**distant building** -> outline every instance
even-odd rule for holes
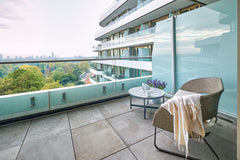
[[[2,54],[0,54],[0,60],[4,59],[3,58]]]

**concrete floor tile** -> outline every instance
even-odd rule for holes
[[[80,109],[73,110],[69,112],[68,113],[71,129],[77,128],[88,124],[93,123],[100,120],[103,120],[104,118],[100,111],[95,107],[91,106],[87,106],[89,107],[80,108]]]
[[[97,107],[105,118],[107,118],[118,115],[124,113],[129,112],[131,111],[130,107],[125,104],[115,100],[116,101],[111,101],[107,103],[102,103],[102,104],[98,106],[96,105]]]
[[[125,97],[118,100],[119,102],[124,104],[129,107],[130,107],[130,97],[128,96],[129,97]],[[132,97],[132,103],[140,105],[143,105],[143,100],[138,98]],[[138,107],[133,107],[133,109],[137,108]]]
[[[130,152],[128,148],[125,149],[120,151],[108,157],[103,159],[104,160],[136,160],[136,159],[132,153]]]
[[[0,127],[0,151],[3,150],[21,145],[23,141],[28,128],[30,124],[30,121],[25,121],[27,122],[21,122],[12,124],[5,126]]]
[[[67,132],[64,132],[47,137],[41,139],[35,140],[37,141],[24,142],[24,143],[21,149],[18,157],[17,160],[73,160],[75,159],[71,136],[70,131],[65,131]]]
[[[16,158],[20,148],[20,146],[18,146],[4,150],[0,151],[0,159],[3,160],[16,160]]]
[[[212,127],[210,131],[213,133],[214,133],[219,136],[225,138],[227,140],[231,141],[231,142],[236,144],[237,142],[237,129],[236,125],[233,124],[229,122],[223,120],[219,118],[218,119],[218,120],[216,124]]]
[[[226,139],[219,136],[214,133],[212,133],[207,137],[206,138],[208,142],[218,155],[221,160],[236,160],[237,158],[237,147],[236,143],[232,143],[231,141],[226,140]],[[211,153],[212,155],[214,154],[212,153]]]
[[[116,131],[125,142],[128,146],[129,145],[136,143],[136,142],[145,138],[151,135],[153,135],[154,131],[154,127],[152,125],[152,119],[154,112],[154,111],[150,109],[147,113],[147,115],[148,119],[145,120],[143,116],[143,111],[139,109],[132,112],[127,113],[116,117],[111,118],[108,120]]]
[[[76,158],[78,160],[96,160],[101,159],[110,155],[126,147],[122,141],[108,123],[107,121],[103,120],[89,125],[78,128],[72,130],[73,142],[75,150]]]
[[[59,113],[61,114],[56,114],[42,117],[37,119],[33,119],[33,120],[30,127],[25,141],[33,141],[44,138],[48,136],[56,135],[57,134],[61,132],[64,132],[70,129],[69,126],[68,120],[67,113]]]
[[[176,160],[185,159],[165,153],[157,150],[154,145],[154,140],[153,136],[152,136],[148,138],[131,146],[130,145],[130,149],[137,158],[139,160]],[[161,132],[157,134],[157,145],[162,148],[174,151],[177,151],[171,139]]]
[[[219,136],[214,133],[210,133],[206,138],[211,147],[213,148],[218,155],[220,159],[227,159],[225,160],[232,159],[236,159],[236,144],[231,142],[231,141],[226,140],[226,139]],[[190,138],[189,141],[188,145],[189,151],[189,155],[198,158],[208,160],[216,159],[215,155],[212,153],[210,149],[205,142],[199,142],[195,140]],[[173,133],[165,131],[161,132],[168,136],[172,141],[173,139]]]

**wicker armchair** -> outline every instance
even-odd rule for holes
[[[217,121],[218,106],[219,100],[221,95],[223,91],[224,90],[223,85],[221,78],[213,77],[205,77],[207,78],[203,78],[195,79],[191,80],[182,85],[183,86],[179,89],[190,92],[203,93],[200,98],[200,101],[202,113],[202,117],[203,121],[206,121],[215,118]],[[154,139],[154,144],[156,148],[160,151],[175,155],[181,157],[185,158],[185,155],[159,148],[156,144],[156,127],[157,127],[170,132],[173,132],[173,116],[165,109],[161,107],[155,112],[155,114],[153,120],[153,126],[155,126]],[[218,159],[219,159],[216,153],[215,152],[208,143],[204,137],[204,140],[208,146]],[[192,157],[187,157],[187,158],[192,159],[197,159]],[[174,95],[179,96],[180,96],[178,92]],[[210,133],[206,133],[206,137],[208,134]]]

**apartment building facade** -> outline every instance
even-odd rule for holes
[[[110,81],[110,80],[131,78],[152,75],[152,54],[155,36],[155,27],[157,22],[170,18],[173,15],[181,14],[198,8],[213,2],[213,0],[206,1],[202,0],[199,1],[193,0],[125,0],[117,0],[100,18],[99,25],[103,28],[95,34],[95,39],[101,43],[93,47],[93,51],[98,52],[98,57],[107,59],[103,61],[94,61],[91,68],[92,76],[96,82]],[[107,60],[110,58],[117,58],[114,60]]]

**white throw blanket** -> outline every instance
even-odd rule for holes
[[[174,141],[177,146],[178,146],[178,150],[179,150],[183,151],[185,147],[186,149],[186,158],[188,154],[188,145],[189,135],[193,138],[203,138],[205,135],[204,127],[203,126],[201,109],[200,102],[200,94],[190,94],[192,95],[176,96],[175,96],[163,104],[161,106],[165,108],[174,118]]]

